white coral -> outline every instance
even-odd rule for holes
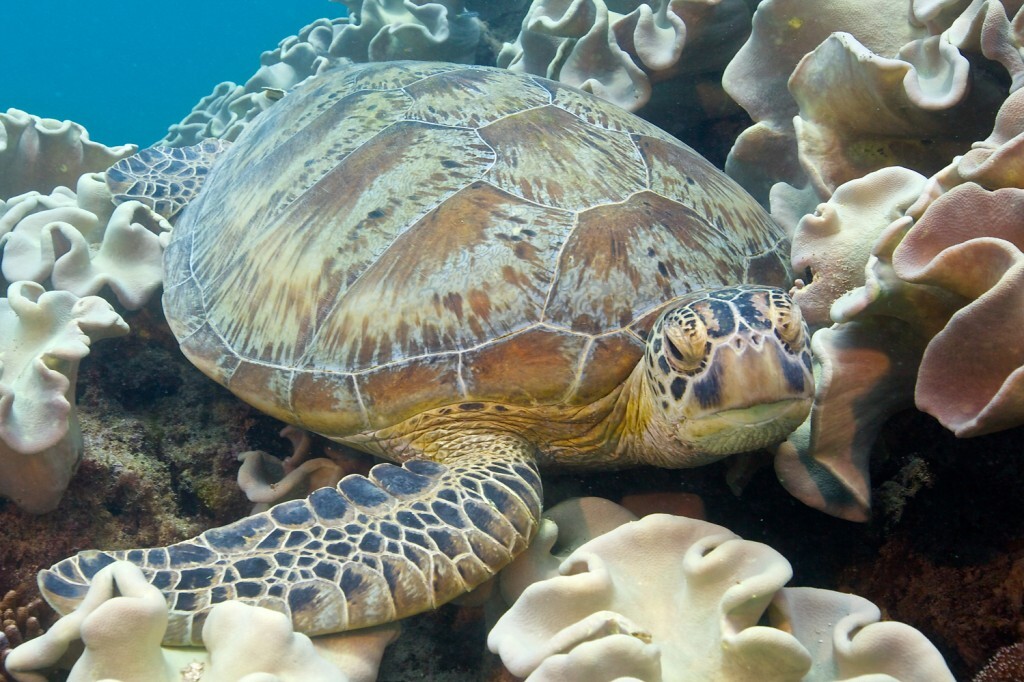
[[[870,680],[937,682],[953,679],[937,649],[918,631],[901,623],[879,622],[881,614],[874,605],[858,596],[811,588],[783,588],[793,572],[785,558],[764,544],[743,540],[725,528],[694,519],[656,514],[622,525],[579,546],[560,563],[557,575],[532,583],[492,629],[487,643],[513,674],[531,681],[558,680],[731,681]],[[537,543],[501,575],[550,562],[551,542]]]
[[[274,103],[280,96],[303,81],[349,60],[357,62],[408,59],[473,63],[481,34],[481,22],[471,13],[464,12],[461,0],[430,2],[423,0],[365,0],[345,3],[352,8],[353,18],[320,19],[302,28],[297,35],[284,38],[276,49],[262,53],[260,67],[244,85],[227,82],[219,83],[211,94],[203,98],[181,122],[172,125],[161,143],[170,146],[191,146],[211,137],[234,141],[255,117]]]
[[[126,562],[116,562],[101,569],[94,577],[86,597],[75,611],[61,618],[48,632],[13,649],[6,660],[7,669],[18,682],[46,682],[46,673],[66,661],[66,654],[80,639],[85,650],[72,666],[68,682],[102,680],[174,682],[185,679],[200,679],[207,682],[369,682],[374,679],[383,650],[396,636],[397,626],[313,638],[294,632],[288,618],[277,612],[232,601],[217,604],[210,612],[203,629],[203,640],[208,650],[197,648],[161,648],[160,643],[167,626],[167,604],[164,595],[146,579],[139,567]]]
[[[162,284],[162,251],[169,236],[170,224],[138,202],[127,202],[115,207],[101,173],[87,173],[78,178],[76,192],[60,186],[47,195],[31,191],[0,203],[0,270],[7,281],[30,280],[39,283],[51,283],[53,288],[72,292],[78,296],[95,295],[108,285],[121,304],[132,310],[140,308]]]
[[[306,79],[342,62],[338,45],[338,37],[350,25],[347,18],[332,19],[320,19],[302,28],[297,35],[288,37],[281,41],[276,49],[264,52],[260,59],[261,66],[243,86],[228,81],[218,84],[212,93],[203,98],[181,122],[171,125],[168,133],[159,144],[177,147],[194,145],[209,137],[234,141],[253,119],[279,99],[282,91],[288,91]]]
[[[906,5],[882,1],[821,3],[812,0],[765,0],[757,6],[750,37],[725,70],[722,86],[756,121],[735,142],[725,170],[764,204],[773,183],[781,181],[797,186],[811,185],[822,202],[842,183],[889,165],[901,165],[929,176],[953,155],[962,152],[965,139],[985,129],[1005,92],[985,70],[995,66],[977,58],[979,53],[1004,64],[1015,78],[1024,71],[1016,40],[999,2],[917,1],[909,13]]]
[[[462,63],[473,63],[481,36],[481,23],[474,14],[465,12],[463,0],[338,0],[349,7],[356,20],[344,29],[337,38],[336,53],[357,62],[410,59]]]
[[[83,173],[102,171],[117,161],[134,153],[138,147],[134,145],[106,146],[90,140],[87,130],[77,123],[38,117],[16,109],[10,109],[5,113],[0,113],[0,200],[32,190],[48,192],[61,185],[72,186]]]
[[[31,513],[44,513],[56,507],[82,453],[82,443],[74,406],[75,383],[79,361],[88,353],[93,340],[126,334],[129,328],[107,302],[95,296],[80,298],[68,292],[45,292],[40,285],[30,282],[16,282],[8,288],[8,298],[0,300],[0,493]]]
[[[684,48],[692,45],[712,24],[741,26],[746,22],[736,22],[734,4],[717,0],[633,2],[615,4],[622,12],[615,11],[603,0],[534,0],[522,24],[522,30],[514,43],[505,43],[498,57],[498,65],[516,71],[543,76],[583,89],[631,111],[639,109],[650,100],[652,84],[682,70]],[[717,52],[724,40],[722,31],[716,31]],[[706,59],[698,59],[703,68],[707,68]]]

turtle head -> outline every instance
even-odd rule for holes
[[[648,337],[644,362],[640,403],[646,405],[648,454],[660,466],[690,466],[715,460],[726,455],[760,449],[780,442],[807,417],[813,397],[814,385],[807,327],[797,306],[783,290],[770,287],[742,286],[693,293],[664,311],[655,322]]]

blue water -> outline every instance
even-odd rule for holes
[[[259,68],[261,52],[275,48],[278,42],[318,18],[344,16],[345,6],[325,0],[176,0],[172,2],[49,0],[42,2],[5,2],[3,35],[0,39],[0,112],[12,107],[43,117],[74,120],[88,128],[91,139],[107,144],[136,143],[145,146],[164,136],[169,125],[183,119],[200,98],[210,93],[217,83],[227,80],[243,83]]]

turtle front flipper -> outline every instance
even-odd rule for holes
[[[226,140],[211,138],[192,146],[184,147],[155,146],[143,149],[134,155],[119,161],[106,170],[106,182],[116,204],[134,200],[143,203],[165,218],[170,219],[189,203],[199,192],[211,167],[220,155],[231,143]]]
[[[452,440],[453,455],[440,457],[445,461],[411,460],[400,466],[380,463],[365,476],[348,475],[333,488],[317,489],[305,499],[282,503],[269,510],[165,548],[82,552],[40,572],[38,580],[43,597],[61,614],[70,613],[85,596],[92,577],[107,564],[123,559],[140,566],[150,582],[166,594],[170,610],[165,645],[199,644],[203,624],[211,606],[232,598],[288,614],[296,630],[312,636],[371,626],[432,609],[488,580],[526,547],[538,526],[542,493],[532,445],[512,435],[475,434]]]

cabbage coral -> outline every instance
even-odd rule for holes
[[[499,655],[512,674],[529,681],[568,680],[730,681],[871,680],[936,682],[953,679],[937,650],[920,632],[902,623],[881,622],[879,609],[861,597],[821,589],[784,587],[792,575],[792,567],[779,553],[764,544],[743,540],[723,527],[694,519],[658,514],[616,524],[605,500],[587,498],[548,511],[533,545],[501,574],[500,581],[529,582],[489,633],[488,647]],[[595,516],[603,520],[599,527],[590,525]],[[555,557],[553,547],[569,548]]]

